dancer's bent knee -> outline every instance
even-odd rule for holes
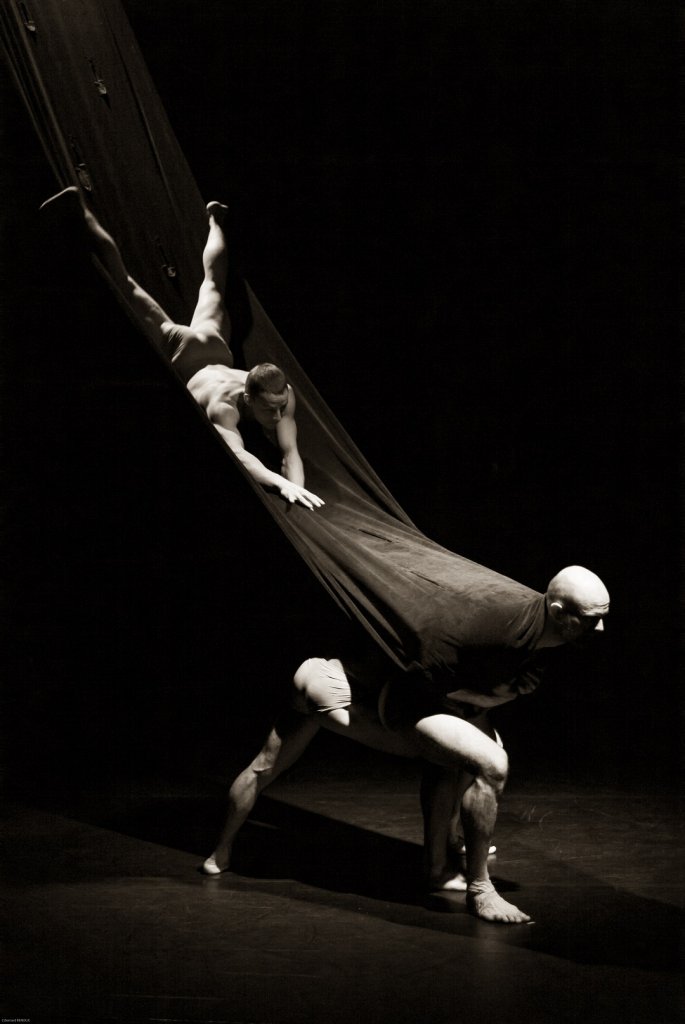
[[[487,762],[481,766],[478,776],[493,787],[499,793],[504,789],[508,776],[508,756],[502,747],[497,747],[496,752],[489,757]]]

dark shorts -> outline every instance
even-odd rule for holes
[[[449,699],[446,695],[433,692],[420,680],[412,677],[400,677],[387,682],[380,693],[379,702],[379,713],[381,720],[389,729],[411,723],[432,715],[447,714],[468,721],[480,718],[484,713],[484,709],[462,702]]]
[[[366,709],[374,719],[383,725],[389,737],[395,733],[402,736],[402,729],[432,715],[446,714],[465,720],[493,739],[501,747],[501,739],[490,723],[484,709],[440,697],[436,698],[421,687],[417,680],[404,680],[398,685],[390,681],[384,685],[376,679],[375,684],[345,668],[339,659],[308,658],[294,675],[292,704],[293,708],[303,714],[321,714],[353,706]],[[388,752],[406,755],[406,751],[387,746]]]
[[[447,713],[466,720],[478,718],[485,712],[481,708],[430,693],[419,680],[410,678],[385,682],[381,679],[373,680],[362,680],[345,668],[340,660],[315,657],[304,661],[294,676],[293,707],[304,713],[323,713],[361,703],[378,711],[381,721],[389,727],[407,723],[434,714]]]

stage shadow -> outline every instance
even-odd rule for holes
[[[117,876],[165,875],[170,870],[156,848],[195,854],[198,858],[196,870],[180,881],[226,895],[225,891],[258,891],[323,907],[374,916],[390,922],[518,946],[580,964],[628,967],[648,971],[678,971],[684,912],[676,907],[624,891],[574,868],[565,867],[560,885],[558,863],[534,851],[536,885],[528,885],[519,902],[535,919],[533,926],[498,926],[476,920],[466,912],[463,895],[427,896],[420,887],[421,846],[365,829],[262,796],[252,817],[245,825],[235,845],[232,870],[214,879],[201,873],[201,861],[211,849],[223,811],[222,799],[150,795],[143,799],[48,801],[42,809],[153,845],[150,849],[116,857]],[[5,859],[5,879],[28,882],[39,877],[42,884],[87,881],[113,874],[106,852],[95,856],[55,857],[53,846],[42,836],[27,835],[15,860]],[[518,884],[499,875],[495,864],[491,875],[503,894],[519,889]],[[102,835],[92,839],[102,847]],[[171,869],[178,882],[177,867]]]
[[[512,894],[522,889],[515,881],[499,874],[495,860],[490,870],[497,890],[535,916],[533,927],[501,927],[476,920],[467,913],[463,894],[426,894],[420,885],[422,849],[417,845],[362,829],[265,798],[260,804],[258,819],[248,824],[236,846],[231,875],[223,876],[257,881],[292,878],[315,889],[288,893],[294,897],[326,902],[376,913],[389,920],[415,923],[437,929],[495,939],[583,964],[600,964],[654,970],[679,970],[684,915],[681,909],[598,882],[589,874],[571,868],[560,887],[549,882],[528,888],[518,901]],[[542,880],[556,873],[552,859],[541,861],[536,850],[536,868]],[[374,910],[349,900],[349,895],[375,901]]]

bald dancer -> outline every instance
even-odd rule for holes
[[[453,862],[455,825],[460,816],[465,844],[467,909],[476,917],[493,923],[530,923],[530,916],[498,895],[490,879],[487,862],[500,799],[508,773],[508,757],[488,719],[488,710],[534,690],[539,683],[548,651],[603,629],[603,620],[609,610],[609,593],[599,577],[581,566],[563,568],[549,583],[546,594],[515,595],[506,609],[508,625],[488,650],[463,648],[455,672],[444,685],[428,688],[406,676],[387,678],[377,664],[347,658],[309,658],[295,672],[289,710],[278,720],[257,757],[237,776],[228,793],[228,815],[216,848],[203,864],[204,873],[216,876],[229,868],[233,841],[263,789],[298,759],[321,726],[381,751],[421,760],[424,767],[421,794],[425,838],[424,869],[429,891],[459,888]]]
[[[207,204],[208,238],[202,255],[204,275],[193,317],[189,326],[174,323],[154,299],[128,274],[116,243],[81,200],[79,190],[72,186],[46,201],[40,209],[71,204],[81,212],[96,256],[126,305],[143,324],[147,335],[157,350],[171,365],[242,466],[259,485],[276,488],[286,501],[314,509],[324,505],[323,500],[305,488],[304,469],[297,445],[296,404],[295,394],[281,369],[270,362],[259,364],[248,371],[233,368],[233,357],[229,347],[230,323],[223,301],[227,272],[227,252],[223,224],[227,206],[217,202]],[[281,454],[281,473],[274,472],[245,447],[239,426],[242,420],[255,422],[269,440],[276,444]]]

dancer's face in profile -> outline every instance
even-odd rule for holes
[[[276,428],[286,410],[288,403],[288,392],[286,388],[282,393],[276,394],[269,392],[261,392],[255,396],[250,397],[249,406],[256,421],[266,429],[272,430]]]
[[[577,641],[596,632],[604,632],[604,618],[609,612],[609,601],[600,603],[585,602],[579,605],[574,602],[559,603],[554,602],[551,607],[551,612],[556,622],[559,634],[565,643]]]
[[[561,621],[559,625],[560,632],[565,642],[570,642],[577,641],[595,632],[602,632],[604,629],[604,621],[602,615],[596,615],[582,614],[571,612],[566,615]]]
[[[580,566],[570,566],[561,571],[550,581],[547,594],[549,612],[554,623],[557,634],[562,641],[568,643],[604,630],[604,617],[609,613],[609,594],[603,583],[594,573]]]

